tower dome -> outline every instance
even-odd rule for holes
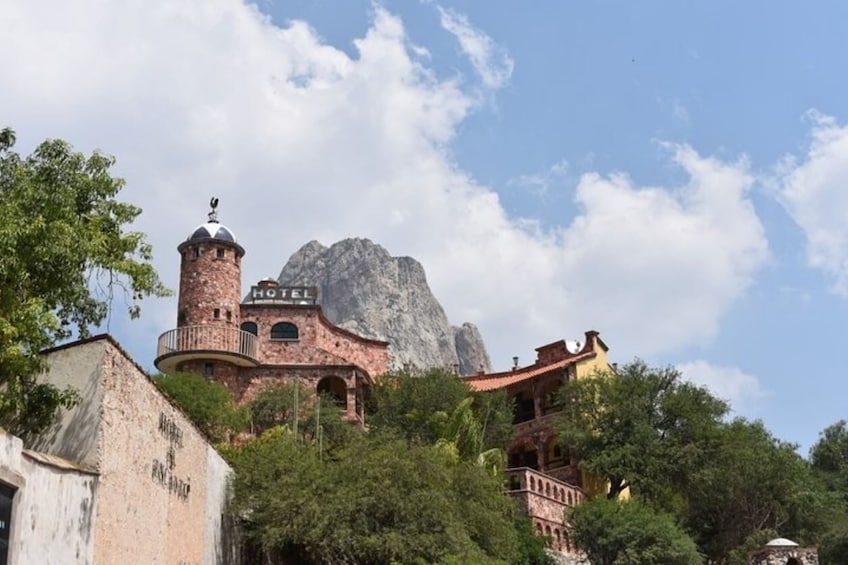
[[[219,222],[217,212],[218,198],[214,197],[210,200],[211,211],[208,214],[208,220],[195,228],[182,244],[178,245],[178,250],[181,254],[189,247],[197,249],[209,244],[222,244],[235,250],[236,257],[240,257],[244,255],[244,249],[238,244],[234,233],[230,229]]]
[[[210,239],[229,242],[236,243],[236,239],[234,234],[229,228],[219,223],[217,216],[217,207],[220,200],[216,197],[212,197],[210,204],[211,210],[208,215],[208,221],[196,227],[187,239],[187,242]]]
[[[187,239],[189,241],[204,239],[213,239],[236,243],[236,238],[232,231],[224,225],[213,219],[198,226]]]

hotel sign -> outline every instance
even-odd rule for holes
[[[266,287],[253,285],[249,295],[249,302],[256,304],[301,304],[312,305],[316,304],[318,293],[317,287],[313,286],[305,287]]]

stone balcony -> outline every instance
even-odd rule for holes
[[[559,410],[552,410],[542,415],[535,415],[531,418],[514,424],[513,427],[515,437],[521,436],[530,433],[551,429],[557,422]]]
[[[583,490],[574,485],[557,479],[547,474],[525,467],[506,469],[508,481],[507,493],[516,498],[529,516],[537,534],[548,537],[551,548],[558,552],[567,553],[577,552],[569,538],[568,529],[565,525],[566,510],[582,502],[586,498]]]
[[[158,370],[165,372],[174,372],[181,363],[195,359],[224,361],[240,367],[253,367],[259,365],[257,357],[257,336],[234,327],[217,325],[200,325],[179,327],[168,331],[159,336],[157,346],[157,356],[154,363]]]

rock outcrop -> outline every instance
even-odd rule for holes
[[[451,327],[442,307],[430,291],[422,264],[410,257],[393,257],[381,246],[365,238],[344,239],[327,248],[316,241],[309,242],[292,255],[280,273],[279,280],[282,286],[318,286],[319,301],[327,318],[335,324],[366,337],[390,341],[394,367],[410,364],[422,368],[437,366],[458,368],[463,375],[490,369],[490,361],[480,334],[473,324],[466,323],[459,327]]]

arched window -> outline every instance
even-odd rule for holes
[[[574,505],[573,504],[573,499],[571,491],[568,491],[567,496],[567,504],[570,506]]]
[[[258,327],[256,323],[248,321],[242,323],[240,327],[241,331],[253,334],[254,335],[258,335]]]
[[[533,491],[535,490],[535,478],[532,476],[530,476],[530,480],[529,482],[530,486],[530,490]]]
[[[299,337],[297,325],[287,322],[280,322],[271,327],[271,339],[278,340],[295,340]]]

